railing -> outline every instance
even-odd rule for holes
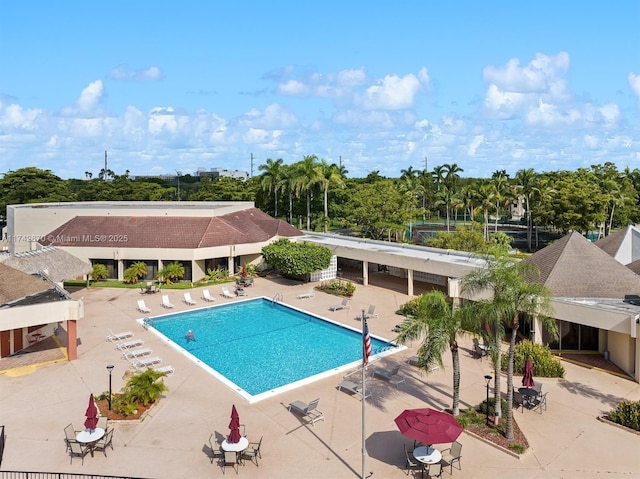
[[[46,472],[9,471],[0,471],[0,479],[144,479],[131,476],[111,476],[87,474],[66,473]]]
[[[0,427],[0,466],[2,463],[2,461],[5,443],[5,438],[4,425]]]
[[[283,296],[281,293],[277,293],[277,294],[273,296],[272,301],[272,303],[276,303],[283,300]]]

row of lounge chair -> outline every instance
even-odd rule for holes
[[[243,288],[236,286],[235,295],[230,292],[227,286],[223,286],[221,290],[221,295],[225,298],[233,298],[237,296],[244,296],[246,294]],[[161,306],[166,309],[171,309],[176,306],[170,301],[168,294],[163,294],[161,300]],[[148,307],[143,299],[139,299],[137,302],[137,310],[142,313],[150,313],[152,310]],[[191,306],[198,304],[192,297],[190,292],[184,292],[182,302]],[[215,298],[211,294],[208,289],[202,291],[201,298],[207,302],[214,302]]]
[[[121,359],[129,361],[131,369],[142,370],[155,366],[162,362],[162,358],[158,356],[150,356],[153,351],[149,348],[140,348],[145,342],[141,339],[131,339],[134,334],[130,331],[115,333],[109,329],[108,341],[117,343],[114,348],[122,353]],[[175,371],[172,366],[168,365],[162,367],[152,368],[165,374],[170,374]]]

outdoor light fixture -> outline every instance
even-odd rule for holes
[[[486,416],[486,424],[488,427],[489,423],[489,385],[492,378],[492,376],[490,375],[485,375],[484,378],[486,382],[486,402],[485,406]]]
[[[108,409],[111,410],[112,394],[112,371],[114,367],[114,365],[108,365],[106,367],[109,373],[109,383],[108,404]]]

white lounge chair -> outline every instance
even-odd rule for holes
[[[383,368],[378,368],[374,369],[373,374],[372,372],[373,377],[378,377],[389,381],[396,385],[397,388],[400,383],[405,383],[405,378],[398,375],[400,367],[399,365],[390,370],[390,371]]]
[[[316,421],[323,420],[324,422],[324,417],[323,413],[318,410],[317,407],[320,399],[316,399],[307,404],[301,401],[297,401],[290,403],[288,407],[289,411],[294,411],[300,414],[304,417],[308,417],[312,425],[314,425]]]
[[[151,354],[152,350],[149,348],[141,348],[143,349],[139,349],[127,350],[123,352],[122,359],[134,359]]]
[[[226,298],[234,298],[234,295],[231,293],[230,292],[226,286],[222,286],[222,291],[221,295]]]
[[[168,294],[164,294],[163,296],[162,294],[162,300],[161,304],[163,308],[169,309],[174,308],[174,305],[170,302]]]
[[[157,356],[154,357],[144,358],[135,359],[137,360],[130,361],[130,367],[137,370],[141,369],[145,369],[162,362],[162,358]]]
[[[344,390],[348,391],[362,398],[361,385],[348,380],[345,380],[338,385],[338,391]],[[365,397],[365,399],[371,396],[371,392],[368,392]]]
[[[183,302],[187,304],[188,305],[195,305],[196,303],[191,297],[190,293],[189,292],[185,292],[184,295]]]
[[[335,311],[345,309],[349,309],[352,307],[349,303],[349,299],[345,297],[340,304],[335,305],[328,308],[332,311]]]
[[[297,295],[297,297],[298,299],[313,298],[315,295],[313,288],[310,288],[307,292],[301,293]]]
[[[166,374],[171,374],[175,371],[173,367],[171,365],[167,365],[165,366],[160,367],[156,368],[152,368],[156,371],[159,372]]]
[[[210,290],[206,289],[202,291],[202,299],[209,302],[214,302],[215,300],[215,298],[211,296],[209,291]]]
[[[109,333],[111,333],[107,336],[107,340],[111,342],[115,342],[124,340],[133,336],[133,332],[129,331],[117,333],[114,333],[112,330],[108,329]]]
[[[144,300],[142,299],[141,299],[137,301],[137,310],[142,313],[150,313],[151,311],[151,309],[147,307]]]
[[[368,310],[366,314],[365,315],[365,319],[369,319],[371,318],[378,317],[378,315],[379,314],[375,313],[375,305],[370,305]]]
[[[141,339],[135,339],[126,342],[118,343],[115,348],[115,349],[120,350],[125,350],[143,345],[144,341]]]

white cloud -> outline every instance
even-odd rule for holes
[[[476,135],[476,136],[472,138],[472,140],[468,146],[467,150],[467,154],[471,157],[475,156],[477,150],[484,141],[484,135]]]
[[[413,107],[417,93],[421,90],[421,82],[415,75],[410,74],[403,77],[395,75],[388,75],[374,85],[367,88],[364,94],[358,96],[356,103],[363,108],[369,110],[388,110],[407,109]]]
[[[42,110],[38,109],[23,109],[20,105],[14,104],[9,104],[0,117],[0,127],[8,129],[14,129],[33,130],[38,127],[37,122],[38,119],[42,113]],[[0,106],[0,112],[1,110],[1,104]]]
[[[569,67],[569,55],[565,52],[561,52],[553,57],[538,53],[535,58],[525,66],[520,66],[519,60],[514,58],[508,61],[504,67],[486,66],[483,71],[483,78],[487,83],[494,84],[503,90],[512,92],[531,93],[529,92],[545,93],[557,88],[557,84],[561,76],[565,74]]]
[[[102,80],[97,80],[92,82],[86,87],[82,91],[78,99],[73,106],[63,108],[61,114],[65,116],[86,116],[96,114],[98,113],[97,109],[104,95],[104,88]]]
[[[126,65],[119,65],[111,70],[108,75],[108,78],[117,81],[155,81],[162,78],[162,71],[157,65],[142,69],[132,69]]]

